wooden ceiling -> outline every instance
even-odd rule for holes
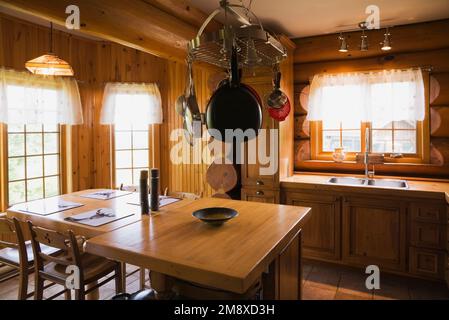
[[[200,25],[207,17],[204,13],[188,5],[186,1],[160,0],[77,0],[76,5],[80,7],[81,19],[81,32],[92,36],[111,41],[149,53],[162,58],[179,61],[185,61],[187,42],[195,36]],[[9,9],[39,17],[64,27],[67,16],[65,12],[67,6],[75,3],[71,0],[0,0],[0,5]],[[209,30],[218,28],[218,24],[214,22],[209,26]]]

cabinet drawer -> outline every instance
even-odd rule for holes
[[[444,250],[446,247],[447,236],[446,235],[446,227],[438,224],[434,224],[417,222],[412,222],[411,227],[411,242],[413,246],[420,247],[440,249]]]
[[[243,201],[261,202],[266,203],[272,203],[274,204],[279,203],[280,193],[279,191],[262,189],[243,188],[242,190],[241,197]]]
[[[429,203],[412,203],[411,208],[412,220],[416,221],[429,222],[439,223],[439,222],[443,223],[447,223],[446,214],[446,206],[444,205]]]
[[[441,251],[425,249],[410,247],[410,273],[430,278],[440,279],[444,279],[445,275],[446,263],[447,256],[445,252]]]

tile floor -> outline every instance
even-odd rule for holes
[[[449,290],[445,284],[412,279],[408,278],[384,274],[381,274],[380,282],[381,290],[368,290],[365,286],[365,282],[367,275],[361,270],[321,263],[307,261],[304,266],[303,271],[303,299],[306,300],[408,300],[449,300]]]
[[[408,300],[412,299],[431,300],[449,300],[449,290],[444,284],[411,279],[402,277],[381,274],[381,289],[370,291],[366,289],[365,284],[366,275],[360,270],[321,263],[306,261],[303,270],[303,300],[310,300]],[[18,277],[0,283],[0,300],[17,300]],[[134,292],[139,290],[139,275],[138,268],[127,264],[127,292]],[[100,299],[111,299],[115,294],[113,281],[100,289]],[[49,297],[61,290],[61,287],[53,287],[45,291],[45,297]],[[33,274],[30,277],[30,291],[33,290]],[[64,299],[63,295],[56,299]]]

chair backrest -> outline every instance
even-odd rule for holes
[[[0,246],[16,249],[19,251],[20,264],[24,266],[28,265],[28,257],[26,248],[25,239],[22,229],[21,222],[16,218],[10,219],[6,217],[2,216],[0,219]]]
[[[28,220],[28,224],[31,235],[31,239],[35,260],[35,266],[38,271],[42,271],[44,265],[48,262],[54,262],[58,264],[67,266],[71,265],[75,265],[81,268],[81,256],[77,240],[73,232],[70,230],[65,234],[44,228],[35,226]],[[49,255],[42,252],[41,248],[41,244],[61,250],[61,254],[57,256]]]
[[[13,221],[5,217],[0,217],[0,246],[2,246],[12,248],[17,248],[18,250],[18,245],[17,236],[15,228]]]

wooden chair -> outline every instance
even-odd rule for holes
[[[11,220],[3,216],[4,217],[0,217],[0,245],[6,247],[6,248],[0,250],[0,263],[1,263],[12,268],[14,272],[9,272],[2,277],[2,282],[15,276],[19,273],[19,283],[18,300],[25,300],[33,295],[33,293],[28,293],[28,284],[29,274],[34,271],[34,257],[32,249],[32,245],[30,241],[25,241],[20,222],[16,217]],[[54,248],[46,246],[42,246],[41,250],[46,254],[51,255],[57,254],[58,250]]]
[[[76,266],[79,271],[79,289],[75,289],[75,300],[85,300],[86,295],[97,289],[110,281],[115,279],[115,288],[117,294],[123,292],[122,283],[121,263],[83,252],[80,249],[86,240],[81,237],[76,237],[74,233],[70,230],[65,234],[32,225],[32,223],[28,222],[31,235],[33,251],[36,258],[35,269],[35,300],[43,300],[44,282],[45,280],[61,285],[65,287],[67,278],[70,274],[66,273],[67,266]],[[42,245],[47,245],[61,250],[63,254],[57,257],[55,257],[45,254],[42,250]],[[69,290],[67,289],[49,298],[50,300]],[[99,283],[99,280],[107,276],[112,273],[115,273]],[[85,286],[89,286],[88,290]]]

